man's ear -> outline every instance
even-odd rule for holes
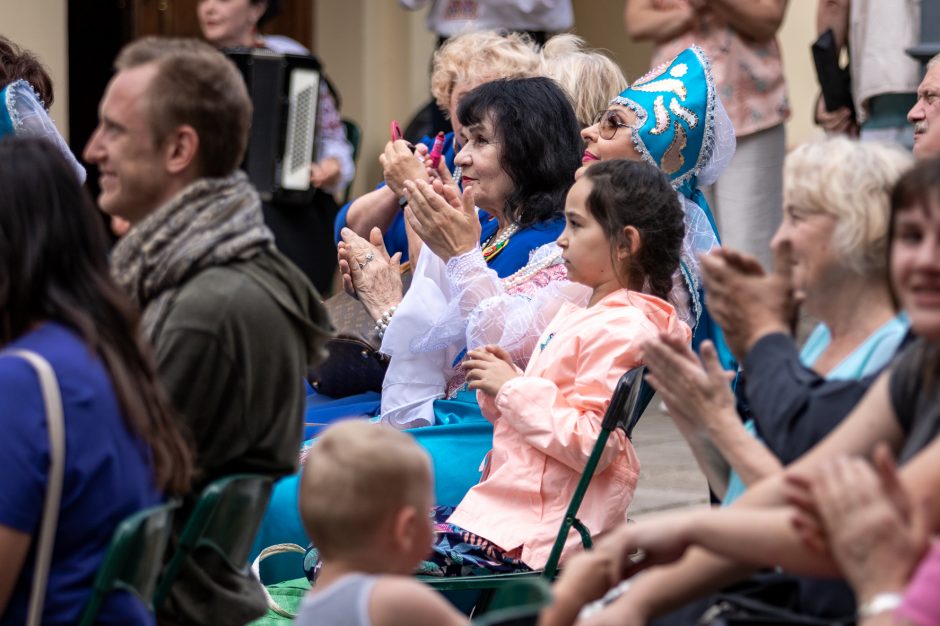
[[[195,165],[199,147],[199,135],[191,125],[181,125],[169,133],[164,140],[163,147],[167,171],[172,174],[178,174],[184,172]]]
[[[623,234],[622,243],[618,250],[617,257],[619,261],[629,257],[633,257],[637,255],[641,248],[642,244],[638,229],[631,225],[623,227]]]

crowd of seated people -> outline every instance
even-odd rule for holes
[[[768,271],[757,255],[722,247],[704,189],[718,180],[734,160],[738,120],[728,114],[706,50],[684,46],[630,85],[610,58],[568,34],[536,47],[526,36],[485,31],[454,36],[434,54],[433,91],[454,129],[434,155],[432,137],[416,146],[394,136],[379,156],[385,181],[342,209],[336,219],[337,263],[345,290],[361,301],[390,360],[381,395],[313,402],[334,424],[315,440],[303,442],[309,401],[304,375],[320,359],[335,324],[308,278],[280,252],[256,191],[239,165],[247,142],[252,109],[243,78],[217,47],[267,45],[255,29],[269,3],[201,1],[198,9],[207,41],[143,38],[122,49],[100,107],[100,122],[81,156],[99,172],[99,209],[128,223],[128,231],[109,252],[101,218],[81,186],[84,172],[47,116],[53,85],[35,57],[0,37],[0,414],[9,469],[0,484],[0,623],[76,623],[85,607],[114,530],[121,519],[166,499],[180,499],[171,550],[205,485],[238,472],[293,479],[279,484],[261,531],[265,541],[312,541],[304,565],[312,586],[296,621],[301,624],[458,624],[467,618],[412,576],[460,577],[543,569],[620,377],[641,364],[722,505],[626,521],[641,472],[636,451],[624,431],[610,435],[579,512],[597,541],[586,551],[573,534],[565,545],[553,601],[535,618],[541,624],[694,624],[733,595],[809,618],[845,622],[940,624],[938,551],[931,543],[940,519],[940,402],[940,56],[930,62],[908,118],[913,127],[913,157],[901,148],[836,136],[797,146],[781,166],[783,221],[765,253],[775,261]],[[110,593],[97,618],[101,623],[246,624],[265,614],[268,601],[257,578],[209,550],[188,558],[156,615],[126,590]],[[445,426],[457,411],[490,429],[476,464],[433,472],[435,451],[408,431]],[[49,422],[53,403],[60,402],[66,423],[64,475],[49,573],[43,575],[45,494],[59,468]],[[672,10],[693,15],[708,2],[632,2],[634,12]],[[435,497],[434,481],[450,479],[450,472],[473,478],[447,502]],[[293,520],[302,537],[277,537],[264,527],[273,517]],[[50,364],[62,399],[48,396],[33,355]],[[716,0],[715,14],[746,33],[757,27]],[[793,322],[803,314],[819,323],[798,349]],[[784,1],[762,5],[772,39]],[[221,32],[236,9],[241,30]],[[402,281],[402,260],[410,262],[411,284]],[[333,183],[346,169],[330,161]]]

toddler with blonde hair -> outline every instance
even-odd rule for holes
[[[429,511],[433,503],[433,479],[428,455],[409,435],[386,426],[354,420],[332,425],[315,443],[303,473],[300,489],[300,509],[304,527],[324,559],[316,586],[305,599],[295,623],[299,625],[334,624],[353,626],[441,626],[465,624],[467,619],[437,593],[410,576],[420,561],[430,553],[433,534]]]

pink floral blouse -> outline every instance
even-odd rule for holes
[[[709,58],[719,95],[735,128],[736,136],[741,137],[776,126],[789,118],[790,113],[779,46],[776,38],[758,41],[743,37],[712,13],[704,10],[692,29],[669,42],[660,45],[654,53],[653,67],[668,62],[684,49],[693,44],[699,45]]]

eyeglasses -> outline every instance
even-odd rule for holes
[[[612,140],[620,128],[633,128],[633,125],[623,122],[619,117],[616,111],[612,110],[606,110],[598,113],[593,120],[593,124],[598,126],[600,137],[606,140]]]

